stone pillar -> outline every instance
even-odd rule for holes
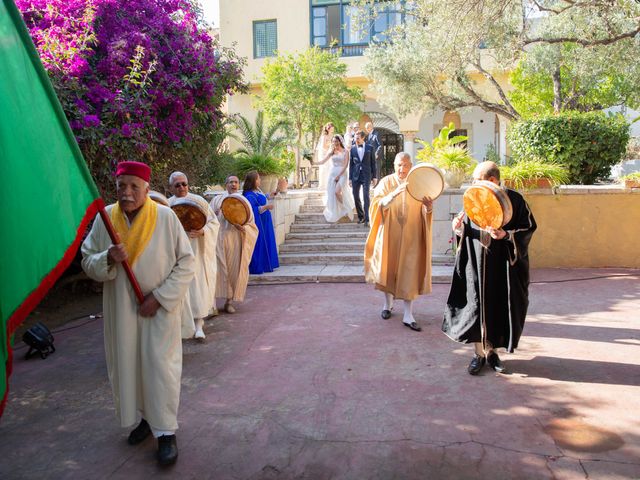
[[[417,132],[415,131],[402,131],[401,133],[404,137],[404,143],[403,150],[410,155],[413,163],[416,164],[415,155],[415,140]]]
[[[500,154],[500,160],[501,164],[506,164],[507,147],[506,136],[507,124],[507,120],[499,116],[500,123],[499,121],[499,140],[500,144],[499,148]]]

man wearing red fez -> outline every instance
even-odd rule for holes
[[[181,319],[187,292],[194,274],[194,256],[186,234],[176,215],[167,207],[158,204],[148,197],[151,169],[146,164],[138,162],[120,162],[116,168],[117,203],[107,206],[106,210],[121,240],[121,244],[113,245],[101,218],[97,217],[89,234],[82,245],[83,268],[90,278],[103,282],[103,307],[106,360],[117,411],[122,427],[130,427],[138,423],[128,436],[128,444],[135,445],[141,443],[151,434],[158,439],[158,460],[161,465],[174,464],[178,455],[175,432],[178,427],[177,420],[182,364]],[[144,302],[139,306],[122,266],[124,260],[128,261],[145,296]]]

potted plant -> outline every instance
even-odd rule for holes
[[[519,190],[524,190],[534,188],[551,188],[555,186],[568,183],[569,179],[569,172],[566,166],[553,162],[548,162],[538,158],[520,159],[512,165],[501,168],[501,175],[504,185]]]
[[[471,174],[476,164],[475,160],[471,156],[466,148],[461,146],[447,146],[437,151],[433,158],[433,163],[437,166],[444,170],[445,183],[451,188],[459,188],[462,184]]]
[[[269,156],[258,154],[240,154],[236,156],[236,170],[242,178],[250,171],[255,170],[260,174],[262,181],[262,190],[266,192],[272,192],[276,190],[278,180],[284,173],[282,162],[278,159]]]
[[[455,129],[455,125],[451,122],[447,127],[442,128],[438,136],[430,143],[419,140],[417,141],[425,147],[417,153],[416,157],[419,162],[429,162],[434,164],[444,170],[445,181],[448,187],[453,188],[459,188],[464,181],[471,173],[476,164],[475,160],[470,155],[466,147],[461,144],[467,140],[468,136],[450,136]]]
[[[629,189],[634,188],[640,188],[640,172],[635,172],[621,177],[621,180],[624,182],[625,188]]]

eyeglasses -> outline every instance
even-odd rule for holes
[[[187,187],[188,185],[188,183],[186,182],[178,182],[173,185],[175,189],[176,188],[183,187]]]

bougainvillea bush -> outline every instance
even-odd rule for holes
[[[166,184],[166,175],[173,169],[183,170],[192,177],[192,182],[204,184],[215,174],[215,158],[223,138],[224,116],[221,107],[226,95],[246,89],[242,74],[243,61],[230,49],[221,48],[206,30],[206,26],[199,18],[197,2],[185,0],[16,0],[94,177],[107,197],[111,196],[115,165],[122,160],[144,161],[154,167],[154,180],[157,187]]]

